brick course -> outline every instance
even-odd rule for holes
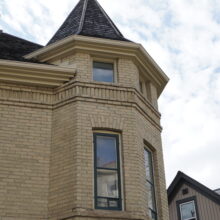
[[[34,219],[46,219],[47,217],[48,196],[49,182],[49,163],[51,131],[51,111],[40,109],[0,104],[0,214],[1,217],[10,217],[13,219],[21,218]]]
[[[27,219],[48,219],[52,220],[59,219],[89,220],[102,219],[120,220],[125,219],[148,220],[147,195],[145,188],[144,151],[144,139],[153,148],[154,154],[155,180],[156,185],[159,220],[168,220],[168,216],[161,139],[160,115],[157,109],[157,97],[155,87],[152,83],[152,103],[148,100],[138,91],[139,79],[138,69],[131,59],[123,58],[118,58],[118,80],[117,84],[98,83],[92,82],[92,57],[85,53],[77,53],[64,59],[52,61],[60,65],[74,65],[78,72],[74,79],[56,89],[47,89],[17,85],[0,84],[0,179],[0,219],[8,220]],[[123,211],[108,211],[94,210],[93,141],[93,134],[94,130],[114,131],[119,133],[121,137],[120,145],[122,166]]]

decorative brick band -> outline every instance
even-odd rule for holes
[[[106,117],[105,118],[97,115],[94,115],[90,117],[91,122],[91,126],[94,128],[99,129],[104,129],[119,130],[123,130],[124,124],[124,119],[122,119],[118,120],[118,118]]]
[[[128,87],[121,87],[121,85],[110,85],[94,83],[72,82],[71,84],[67,84],[55,90],[51,89],[40,89],[36,87],[20,87],[18,88],[14,86],[0,85],[0,103],[2,104],[24,106],[28,107],[47,108],[49,109],[54,108],[58,108],[71,102],[76,101],[82,101],[103,103],[111,105],[117,105],[134,107],[150,121],[161,131],[160,122],[160,114],[136,89]],[[98,119],[92,119],[92,124],[96,123],[95,127],[106,127],[114,129],[122,129],[122,122],[117,122],[111,119],[105,121],[97,118]],[[106,123],[112,123],[107,125]]]

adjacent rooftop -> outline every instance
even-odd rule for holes
[[[30,62],[30,61],[22,57],[25,55],[39,49],[43,47],[43,46],[17,37],[3,32],[1,30],[0,35],[0,59],[10,60],[19,61]],[[35,61],[31,61],[32,62],[34,62]]]
[[[169,204],[173,199],[174,197],[180,188],[184,183],[188,185],[213,201],[218,204],[220,204],[220,195],[216,192],[210,189],[192,178],[188,176],[182,172],[179,171],[171,184],[168,189],[168,198]]]

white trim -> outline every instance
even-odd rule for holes
[[[134,43],[115,40],[104,39],[92,37],[88,37],[79,35],[73,35],[45,47],[29,54],[24,57],[28,59],[34,58],[40,61],[45,62],[49,62],[53,60],[61,58],[77,52],[84,52],[90,54],[101,54],[98,56],[102,56],[102,54],[108,54],[108,56],[127,57],[133,61],[140,69],[152,83],[154,83],[157,89],[157,97],[159,97],[169,79],[161,69],[142,46],[139,44]]]
[[[85,0],[84,2],[82,15],[80,21],[79,27],[77,32],[75,33],[78,34],[82,31],[82,29],[85,19],[85,13],[87,8],[88,2],[88,0]]]
[[[13,61],[4,60],[0,60],[0,81],[4,82],[15,83],[30,85],[41,86],[52,87],[56,87],[61,85],[65,82],[67,82],[71,79],[75,77],[76,73],[76,69],[74,68],[61,67],[53,65],[39,64],[23,62]]]
[[[180,214],[181,220],[197,220],[197,216],[195,202],[196,201],[192,200],[191,201],[179,204],[180,212]],[[181,206],[188,204],[191,204],[189,203],[193,203],[194,207],[195,215],[195,217],[191,217],[186,219],[183,219],[182,215],[182,211]]]
[[[97,57],[92,57],[92,59],[90,60],[92,60],[91,64],[92,68],[92,81],[97,82],[109,84],[117,84],[118,80],[117,65],[117,61],[114,59],[101,58]],[[94,80],[93,75],[94,77],[93,68],[93,64],[94,62],[98,62],[103,63],[113,64],[113,82],[98,81]]]
[[[54,65],[46,64],[33,63],[29,62],[16,61],[6,60],[0,59],[0,68],[4,66],[7,66],[11,68],[24,68],[40,70],[49,71],[64,72],[72,74],[76,72],[76,68],[75,67],[73,68],[63,67]]]

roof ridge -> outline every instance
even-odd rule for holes
[[[66,19],[47,44],[48,45],[72,35],[78,35],[94,37],[114,40],[125,41],[131,41],[126,39],[102,7],[97,0],[79,0],[79,1],[74,8],[70,13]]]
[[[94,0],[97,4],[101,10],[104,15],[105,15],[107,19],[113,27],[117,34],[118,33],[120,35],[122,36],[120,37],[125,37],[123,35],[119,30],[111,19],[102,7],[97,0]]]
[[[80,20],[80,24],[77,32],[75,33],[78,34],[82,31],[82,30],[85,19],[86,9],[88,5],[88,0],[84,0],[83,10],[82,15]]]
[[[72,16],[72,14],[77,7],[79,7],[79,6],[81,2],[82,1],[84,0],[79,0],[77,4],[75,6],[69,13],[67,17],[64,22],[60,25],[58,29],[54,34],[51,39],[50,39],[46,45],[48,45],[52,43],[54,43],[54,38],[60,31],[62,27],[63,29],[63,26],[68,19]]]

